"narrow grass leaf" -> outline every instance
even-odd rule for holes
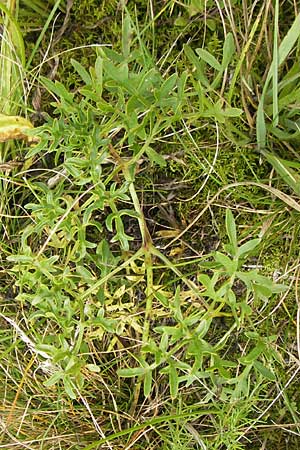
[[[300,195],[300,176],[292,169],[281,159],[275,155],[271,153],[266,151],[262,151],[263,155],[265,156],[267,160],[281,177],[288,186],[290,186],[297,195]]]
[[[47,17],[48,13],[47,9],[48,3],[44,2],[44,4],[41,2],[35,0],[35,1],[29,0],[31,1],[25,0],[23,0],[22,3],[28,8],[29,8],[40,16],[43,17]]]
[[[238,61],[237,62],[236,66],[230,85],[230,87],[228,95],[228,103],[230,104],[234,93],[235,91],[235,87],[237,79],[241,71],[242,66],[247,54],[250,47],[255,34],[261,19],[261,17],[265,7],[263,6],[262,6],[249,34],[249,36],[248,40],[243,48]]]
[[[166,424],[170,421],[180,421],[184,419],[191,420],[191,417],[195,417],[195,419],[199,419],[199,417],[213,415],[220,416],[220,409],[206,409],[200,410],[198,409],[194,412],[190,410],[186,412],[178,414],[162,415],[156,417],[152,417],[149,421],[144,421],[140,424],[127,428],[115,433],[110,434],[109,436],[104,438],[100,440],[95,441],[83,448],[83,450],[92,450],[99,447],[100,445],[105,444],[109,441],[113,441],[113,440],[127,435],[131,435],[135,432],[140,430],[144,430],[148,427],[153,429],[153,425],[158,424]]]
[[[25,49],[23,37],[22,32],[16,20],[10,11],[3,3],[4,2],[0,2],[0,10],[2,10],[9,20],[9,24],[11,28],[10,31],[10,37],[15,47],[17,54],[20,59],[22,66],[25,66]],[[3,36],[1,46],[4,41]]]
[[[278,64],[280,65],[284,62],[294,46],[299,37],[300,33],[300,12],[297,17],[295,19],[293,23],[288,32],[282,41],[279,48],[278,55]]]
[[[34,57],[38,50],[44,36],[49,27],[50,24],[55,14],[55,13],[59,7],[62,0],[57,0],[54,5],[45,23],[41,32],[29,57],[26,66],[27,70],[28,69]]]
[[[273,84],[273,125],[276,127],[278,124],[278,68],[279,64],[278,55],[278,39],[279,29],[278,25],[279,15],[279,0],[275,0],[275,13],[274,22],[273,45],[273,72],[272,76]]]
[[[256,124],[256,133],[258,148],[263,150],[266,146],[266,127],[264,111],[263,100],[264,97],[262,96],[259,103],[257,111]]]

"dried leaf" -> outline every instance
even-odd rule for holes
[[[0,142],[5,142],[12,139],[23,139],[30,143],[37,143],[38,139],[36,137],[27,135],[26,132],[33,129],[31,122],[24,118],[19,116],[11,116],[0,114]]]

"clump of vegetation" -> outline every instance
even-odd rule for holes
[[[299,80],[294,54],[298,52],[299,15],[293,10],[280,28],[281,2],[247,5],[244,1],[204,2],[191,1],[143,2],[105,2],[97,9],[96,2],[58,1],[47,4],[20,2],[19,8],[0,3],[2,18],[1,72],[7,76],[1,86],[1,217],[1,358],[2,432],[0,448],[59,448],[214,449],[240,449],[279,446],[288,441],[290,448],[297,448],[299,421],[297,381],[299,377],[299,349],[295,344],[298,327],[297,317],[299,181],[297,154],[298,131],[297,100]],[[25,28],[25,22],[31,15],[39,30]],[[78,26],[78,16],[86,16],[84,28]],[[26,35],[32,43],[24,51]],[[101,26],[101,42],[95,36]]]

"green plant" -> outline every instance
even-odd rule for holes
[[[242,2],[220,2],[218,10],[213,2],[167,2],[163,5],[141,1],[113,8],[111,2],[101,4],[101,11],[93,12],[94,2],[74,2],[74,12],[66,5],[75,32],[56,43],[60,61],[56,80],[38,75],[42,65],[54,60],[43,55],[41,64],[28,73],[42,88],[42,127],[21,130],[30,138],[15,145],[22,154],[22,166],[1,165],[7,196],[2,198],[7,214],[1,241],[0,381],[3,400],[1,445],[51,449],[57,446],[58,436],[61,448],[183,448],[246,449],[248,436],[261,447],[261,433],[269,440],[269,425],[275,423],[286,439],[285,420],[291,428],[297,426],[296,360],[293,348],[296,310],[293,289],[297,273],[298,214],[300,207],[295,199],[269,183],[269,166],[258,166],[258,153],[251,150],[251,134],[243,114],[247,109],[246,89],[258,83],[258,65],[267,65],[266,52],[260,52],[257,63],[251,56],[252,43],[258,49],[267,26],[268,1],[250,12]],[[39,23],[33,45],[26,48],[28,68],[48,44],[51,22],[66,3],[58,1],[43,5],[33,1],[33,23]],[[108,45],[96,45],[85,54],[67,47],[76,35],[76,11],[88,11],[89,17],[82,31],[88,34],[89,43],[101,27],[101,38],[112,35]],[[268,116],[277,99],[267,91],[262,108]],[[32,6],[28,4],[19,14],[20,24]],[[269,131],[269,139],[276,143],[276,134]],[[45,106],[44,91],[52,103]],[[261,149],[271,158],[271,149]],[[277,3],[274,16],[279,24]],[[247,74],[247,64],[255,68]],[[89,25],[96,29],[89,34]]]
[[[216,392],[222,384],[222,397],[237,400],[249,391],[250,372],[254,369],[261,375],[274,382],[274,375],[258,358],[263,357],[270,363],[274,357],[274,351],[271,344],[277,337],[271,336],[264,338],[260,337],[258,333],[246,331],[245,336],[250,340],[254,340],[255,344],[247,356],[240,356],[238,368],[236,361],[224,360],[220,354],[228,344],[234,328],[240,329],[245,321],[249,321],[252,311],[248,303],[251,297],[256,301],[267,301],[273,294],[285,291],[285,286],[275,284],[266,277],[259,275],[256,270],[245,271],[241,270],[246,256],[254,250],[259,245],[260,239],[251,240],[238,247],[235,223],[231,212],[227,209],[226,220],[226,227],[230,243],[225,247],[230,256],[216,251],[212,262],[204,265],[212,272],[212,276],[202,272],[197,277],[200,284],[200,292],[209,308],[197,310],[185,306],[182,302],[182,294],[180,287],[176,288],[174,298],[171,293],[169,298],[158,291],[153,295],[167,311],[166,315],[172,317],[175,323],[171,326],[159,326],[153,329],[155,334],[142,348],[142,356],[136,358],[141,367],[120,369],[119,374],[125,377],[144,376],[144,395],[148,397],[152,388],[153,370],[168,375],[171,398],[175,399],[178,394],[179,385],[183,383],[187,387],[193,383],[203,379],[209,379],[211,384],[209,388],[211,392]],[[217,342],[213,344],[204,339],[208,333],[214,319],[223,316],[233,319],[230,328]],[[235,284],[243,282],[245,293],[239,301],[235,292]],[[147,363],[148,359],[153,360],[152,364]],[[180,359],[176,356],[180,354]]]
[[[28,184],[35,200],[24,206],[30,212],[32,221],[23,229],[21,252],[19,256],[14,254],[9,259],[17,264],[14,269],[18,274],[19,300],[39,309],[30,316],[34,323],[44,321],[44,316],[57,323],[60,331],[54,338],[59,356],[54,356],[55,350],[47,347],[55,362],[63,358],[66,373],[75,379],[80,378],[81,365],[77,360],[86,330],[93,326],[93,316],[86,322],[83,301],[96,294],[99,288],[132,262],[144,258],[146,283],[145,294],[147,298],[143,342],[148,344],[150,312],[155,294],[153,290],[153,258],[158,256],[199,297],[196,286],[186,278],[153,246],[134,186],[135,174],[139,160],[147,158],[151,164],[166,165],[165,159],[155,148],[155,141],[160,135],[177,126],[184,113],[189,120],[190,112],[184,112],[188,99],[184,89],[189,78],[187,72],[180,74],[174,73],[165,80],[154,66],[151,58],[145,49],[130,52],[131,20],[127,15],[124,20],[123,54],[118,54],[109,49],[99,49],[95,65],[89,72],[77,61],[71,61],[84,84],[78,97],[69,92],[60,82],[55,82],[42,78],[43,85],[57,98],[53,104],[54,112],[59,116],[33,132],[41,142],[28,151],[26,158],[30,160],[46,148],[50,141],[47,153],[54,154],[54,163],[57,171],[65,174],[51,190],[44,181]],[[105,245],[106,233],[114,233],[110,243],[120,245],[120,250],[127,253],[130,249],[130,243],[134,238],[125,232],[124,219],[138,221],[142,247],[128,259],[124,258],[120,268],[111,267],[111,272],[96,282],[98,270],[91,274],[89,267],[90,261],[95,259],[92,252],[99,247],[87,238],[87,230],[93,226],[99,234],[99,245]],[[214,116],[215,110],[209,112],[209,104],[203,99],[203,111],[193,112],[193,116],[200,118]],[[99,325],[105,323],[104,310],[96,308],[94,320]],[[225,118],[236,114],[219,107],[220,122]],[[228,58],[224,50],[224,57],[219,78],[228,63]],[[96,213],[105,218],[105,229],[95,218]],[[60,372],[51,378],[50,384],[62,377]],[[67,343],[67,339],[73,340],[76,334],[78,343]],[[73,186],[78,186],[78,193],[72,196]],[[112,333],[112,322],[108,319],[107,325]],[[150,375],[145,393],[150,391]],[[41,246],[34,243],[41,239],[45,240]],[[192,324],[199,320],[198,316],[191,318]],[[123,209],[124,202],[133,207]],[[187,325],[183,323],[181,338]],[[122,182],[112,181],[118,176]],[[75,265],[72,270],[65,268]],[[68,392],[75,396],[69,387]],[[85,293],[78,294],[83,288]],[[186,344],[183,340],[179,347]],[[61,247],[63,253],[57,253]]]

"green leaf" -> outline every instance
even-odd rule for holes
[[[49,79],[46,78],[41,76],[40,79],[43,85],[51,92],[55,94],[62,99],[69,103],[73,103],[74,94],[70,93],[61,82],[57,81],[55,81],[55,83]]]
[[[98,313],[98,316],[92,320],[92,324],[98,326],[100,325],[103,329],[110,333],[116,333],[117,325],[118,324],[117,320],[112,318],[108,318],[104,317],[104,315]],[[103,311],[103,308],[101,308],[100,311]]]
[[[17,255],[9,255],[7,258],[7,260],[13,262],[23,264],[33,264],[33,258],[34,257],[20,254],[15,254]]]
[[[148,369],[150,370],[147,370],[144,376],[144,395],[146,398],[150,395],[152,388],[152,370]]]
[[[167,164],[165,159],[157,152],[152,147],[148,146],[146,149],[146,153],[148,156],[152,164],[157,164],[161,167],[165,167],[166,165]]]
[[[188,8],[189,16],[192,17],[197,14],[204,12],[206,9],[206,4],[207,0],[191,0],[189,5]]]
[[[98,56],[95,62],[95,72],[96,78],[97,92],[99,95],[100,96],[102,95],[103,85],[103,58],[99,56]]]
[[[159,350],[164,353],[168,350],[169,344],[169,337],[167,333],[163,333],[159,346]],[[157,359],[159,359],[160,355],[159,354]],[[157,363],[159,363],[158,361]]]
[[[167,97],[172,90],[176,84],[178,77],[177,73],[173,73],[168,79],[164,81],[159,90],[158,89],[159,96],[161,99],[165,99],[165,97]]]
[[[238,399],[244,396],[242,395],[247,396],[249,387],[249,374],[252,368],[252,364],[249,364],[239,376],[238,375],[236,387],[233,393],[232,398],[234,399]]]
[[[231,276],[232,275],[236,272],[238,266],[238,262],[239,261],[230,259],[229,257],[219,252],[215,252],[215,258],[216,262],[220,263],[225,269],[227,273]]]
[[[69,377],[65,376],[64,378],[63,376],[63,382],[66,393],[68,394],[71,399],[76,399],[77,397],[77,396],[74,390],[75,387],[72,381]]]
[[[226,36],[223,47],[223,54],[222,63],[221,65],[223,70],[225,70],[234,56],[236,50],[233,36],[231,32],[226,35]]]
[[[260,244],[261,240],[262,239],[256,238],[258,239],[253,239],[240,246],[237,251],[237,256],[240,257],[251,252]]]
[[[279,65],[281,65],[285,60],[291,51],[296,42],[299,37],[300,33],[300,12],[297,17],[295,19],[293,23],[285,37],[283,39],[280,45],[278,53]]]
[[[211,324],[212,319],[202,319],[200,323],[195,330],[195,334],[197,334],[198,339],[203,338],[207,333]]]
[[[253,364],[254,367],[260,372],[263,377],[271,381],[276,381],[276,378],[274,374],[260,362],[258,361],[254,361]]]
[[[237,367],[237,363],[232,361],[226,360],[223,359],[218,356],[214,356],[214,363],[215,367],[226,367],[233,368]]]
[[[84,367],[87,367],[85,368],[91,372],[96,373],[100,373],[101,371],[100,367],[94,364],[88,364]]]
[[[163,326],[158,326],[154,328],[154,331],[158,333],[165,334],[172,337],[172,340],[173,342],[183,338],[186,331],[181,328],[173,326],[175,327],[173,327],[165,325],[161,325]]]
[[[124,56],[120,54],[108,47],[103,47],[102,49],[101,47],[100,53],[101,55],[105,55],[107,58],[116,63],[120,63],[124,62]]]
[[[222,112],[225,117],[238,117],[242,115],[243,114],[243,110],[239,108],[230,107],[226,107]]]
[[[228,298],[228,302],[230,306],[235,306],[236,304],[236,296],[234,292],[233,293],[232,289],[229,289],[227,293]]]
[[[174,23],[175,26],[179,27],[183,27],[187,26],[188,22],[188,19],[183,17],[184,16],[180,16],[178,17],[177,17]]]
[[[239,359],[240,362],[245,365],[252,364],[263,352],[265,348],[265,343],[263,342],[258,342],[258,344],[252,349],[249,354],[240,358]]]
[[[73,59],[71,59],[71,63],[74,68],[80,76],[86,85],[90,85],[92,84],[92,80],[89,74],[85,68],[77,61]]]
[[[207,354],[212,355],[217,353],[215,351],[211,344],[202,339],[198,339],[195,335],[195,337],[190,343],[187,349],[187,354],[192,355],[194,355],[198,357],[202,355],[203,354]]]
[[[196,70],[197,80],[198,78],[202,85],[208,88],[209,87],[209,83],[204,73],[203,61],[201,62],[197,57],[194,52],[188,45],[184,44],[184,52],[187,57],[191,63],[195,66]]]
[[[221,65],[213,55],[206,50],[204,49],[198,48],[197,47],[196,52],[202,60],[206,62],[209,65],[218,71],[222,71],[222,67]]]
[[[122,64],[118,66],[114,65],[111,61],[105,59],[104,61],[103,59],[103,67],[108,76],[113,80],[117,82],[122,84],[130,93],[134,94],[135,90],[132,84],[133,83],[128,83],[128,68],[127,64]]]
[[[231,210],[229,209],[230,208],[226,209],[226,216],[225,223],[226,227],[227,235],[229,239],[231,246],[232,244],[233,252],[234,257],[237,253],[237,233],[235,220]]]
[[[176,398],[178,394],[178,388],[179,382],[178,377],[177,370],[174,364],[170,364],[169,369],[169,375],[170,393],[171,397],[173,400],[176,399]]]
[[[127,13],[124,18],[122,25],[122,52],[125,59],[129,57],[130,52],[130,48],[132,37],[131,20],[129,14]]]
[[[168,308],[170,304],[170,300],[164,295],[160,292],[158,291],[156,292],[155,290],[154,294],[155,298],[166,308]]]
[[[77,265],[76,269],[76,273],[78,273],[84,282],[89,283],[93,282],[94,279],[95,281],[95,278],[89,270],[83,266],[79,265]]]
[[[54,385],[60,381],[64,375],[62,371],[58,371],[51,375],[51,376],[48,380],[43,383],[45,387],[50,387]]]
[[[143,376],[147,373],[148,369],[147,368],[139,367],[134,367],[136,368],[120,369],[117,372],[120,377],[130,378],[139,376]]]
[[[177,94],[179,105],[182,104],[185,98],[186,94],[185,90],[188,77],[188,75],[187,71],[184,71],[180,76],[177,81]]]
[[[264,149],[266,145],[266,127],[264,114],[263,99],[264,97],[262,96],[258,106],[257,112],[256,123],[256,134],[257,142],[259,149]]]

